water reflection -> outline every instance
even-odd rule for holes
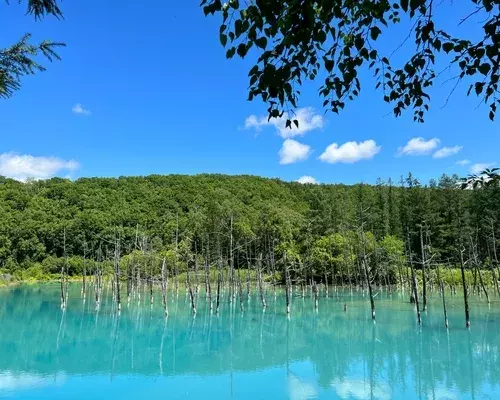
[[[135,298],[118,313],[109,293],[104,292],[100,307],[96,311],[91,293],[83,303],[78,284],[70,288],[68,308],[61,310],[55,284],[21,287],[0,291],[0,396],[13,396],[17,398],[108,398],[112,395],[124,398],[142,398],[145,391],[151,398],[163,398],[167,390],[170,398],[201,397],[209,398],[344,399],[450,399],[498,397],[500,376],[500,315],[497,301],[490,309],[475,298],[471,302],[473,325],[469,332],[463,328],[463,313],[459,297],[449,299],[450,331],[445,330],[438,298],[430,300],[428,312],[423,314],[423,327],[417,326],[413,307],[395,294],[391,296],[381,294],[377,302],[377,323],[373,325],[366,301],[361,294],[342,293],[337,296],[320,299],[319,310],[315,312],[313,298],[293,298],[291,317],[287,319],[283,296],[269,297],[267,310],[263,310],[258,296],[252,296],[241,314],[238,301],[231,304],[223,297],[219,315],[212,314],[204,295],[199,295],[196,318],[190,312],[189,298],[182,293],[169,292],[170,315],[165,319],[159,297],[150,308],[148,295]]]

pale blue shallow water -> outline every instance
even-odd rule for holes
[[[440,298],[431,299],[428,313],[423,313],[423,326],[417,327],[414,308],[407,301],[407,295],[381,293],[376,297],[377,323],[372,324],[368,300],[358,293],[343,292],[332,298],[320,298],[319,311],[315,313],[312,299],[294,296],[290,320],[286,316],[283,295],[276,300],[268,293],[268,307],[264,313],[255,293],[241,314],[238,303],[231,308],[226,297],[222,300],[220,316],[211,315],[203,294],[199,296],[197,318],[191,316],[187,295],[169,292],[170,317],[165,321],[158,292],[152,309],[144,294],[140,303],[136,298],[117,315],[109,292],[97,313],[91,292],[83,304],[78,284],[71,285],[68,309],[62,313],[59,304],[59,287],[53,284],[0,289],[0,398],[31,399],[286,399],[360,399],[500,399],[500,304],[496,297],[490,308],[479,298],[471,298],[472,329],[465,330],[462,299],[458,296],[448,297],[450,326],[449,332],[444,328]]]

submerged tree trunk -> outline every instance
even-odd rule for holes
[[[187,263],[187,282],[188,290],[190,298],[191,306],[193,314],[196,314],[197,310],[196,309],[196,305],[194,296],[193,291],[191,285],[190,278],[189,263]]]
[[[164,313],[166,317],[167,317],[169,313],[168,308],[167,287],[168,289],[168,277],[166,271],[166,260],[167,259],[163,258],[161,273],[162,279],[162,297],[164,309]]]
[[[416,277],[415,269],[413,263],[412,254],[410,245],[409,234],[407,234],[408,250],[410,267],[411,271],[412,283],[413,298],[416,306],[417,316],[417,322],[420,326],[421,322],[421,316],[419,300],[418,291],[418,283]]]
[[[438,283],[439,283],[441,293],[442,297],[443,308],[444,316],[445,326],[448,330],[449,325],[448,322],[447,311],[445,293],[445,288],[441,277],[439,265],[438,265],[436,270],[437,272]]]
[[[220,298],[221,282],[222,276],[221,278],[222,270],[222,257],[223,256],[219,255],[218,268],[217,286],[216,295],[216,314],[219,314]]]
[[[82,286],[82,295],[84,301],[86,297],[86,245],[84,242],[83,259],[83,267]]]
[[[285,284],[286,282],[285,288],[286,306],[286,310],[287,314],[290,314],[290,298],[289,281],[288,272],[289,274],[286,255],[286,251],[285,250],[284,257],[284,266]]]
[[[121,309],[121,302],[120,281],[120,276],[121,272],[120,271],[119,260],[120,254],[119,241],[117,240],[115,244],[115,248],[114,267],[115,272],[116,290],[116,296],[118,311],[122,310]]]
[[[466,327],[469,328],[470,326],[470,315],[469,310],[468,295],[468,291],[466,283],[465,272],[465,263],[463,257],[463,252],[466,250],[462,249],[460,251],[460,258],[461,274],[463,290],[464,300],[465,313],[466,323]]]
[[[426,268],[427,261],[426,259],[426,255],[423,238],[423,234],[422,227],[420,227],[420,240],[421,248],[422,272],[423,300],[423,312],[427,311],[427,289]]]
[[[258,282],[259,290],[262,306],[265,310],[266,306],[266,301],[264,291],[262,273],[262,254],[259,254],[259,256],[257,262],[257,266]]]
[[[362,238],[363,246],[362,265],[365,277],[365,280],[368,287],[370,302],[372,319],[374,320],[376,319],[375,306],[372,287],[370,275],[367,263],[366,246],[366,239],[363,226],[362,227]]]

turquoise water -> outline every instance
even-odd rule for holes
[[[189,306],[189,299],[182,290],[178,296],[169,291],[170,316],[164,320],[159,292],[151,309],[148,296],[125,303],[119,317],[108,292],[97,313],[91,292],[83,304],[79,284],[70,285],[69,303],[65,313],[59,308],[59,285],[47,284],[0,289],[0,398],[33,399],[283,399],[301,400],[310,399],[500,399],[500,305],[498,301],[489,308],[482,299],[471,298],[472,327],[470,331],[465,329],[462,300],[459,296],[448,297],[450,331],[444,328],[440,298],[431,299],[428,312],[423,314],[423,326],[417,327],[414,308],[407,302],[407,295],[381,293],[376,297],[377,323],[372,324],[368,300],[358,293],[343,292],[334,297],[320,299],[317,313],[312,299],[294,296],[290,318],[286,316],[283,296],[267,295],[268,308],[263,312],[257,296],[253,295],[241,314],[238,302],[231,307],[226,297],[222,300],[220,316],[211,315],[204,295],[199,295],[197,316],[193,319]]]

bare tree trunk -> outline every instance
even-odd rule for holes
[[[466,323],[466,327],[469,328],[470,326],[470,315],[469,310],[468,295],[468,291],[466,283],[465,274],[465,263],[463,257],[463,252],[466,250],[462,248],[461,250],[460,248],[460,257],[461,273],[463,290],[464,300],[465,311]]]
[[[209,303],[210,310],[211,314],[213,310],[212,293],[210,274],[210,252],[209,241],[207,244],[207,249],[205,262],[206,280],[206,285],[207,295]]]
[[[60,288],[61,292],[61,308],[64,309],[66,308],[66,300],[64,284],[65,284],[65,268],[67,264],[66,242],[66,231],[64,227],[63,240],[64,262],[61,268]]]
[[[189,263],[187,263],[187,281],[189,296],[190,296],[191,306],[194,315],[197,311],[196,309],[196,305],[194,296],[190,281],[190,274],[189,267]]]
[[[266,306],[266,303],[263,285],[262,272],[262,254],[259,254],[259,256],[257,262],[257,267],[258,281],[260,296],[262,305],[265,310]]]
[[[154,268],[154,257],[155,257],[152,253],[151,260],[151,264],[149,282],[150,298],[150,302],[151,306],[152,306],[154,302],[153,290],[153,286]]]
[[[82,295],[84,301],[86,297],[86,243],[84,243],[83,256],[83,267],[82,286]]]
[[[161,273],[162,279],[162,297],[164,309],[164,313],[166,317],[169,315],[168,306],[167,290],[168,286],[168,277],[166,271],[166,260],[167,259],[163,258]]]
[[[425,250],[423,238],[423,234],[422,227],[420,227],[420,242],[421,246],[422,274],[423,296],[423,312],[427,311],[427,292],[426,271],[426,263],[427,263]]]
[[[372,288],[371,280],[367,264],[366,245],[366,238],[364,232],[364,228],[363,226],[364,222],[361,222],[361,231],[362,235],[363,249],[362,264],[366,283],[368,287],[370,302],[372,319],[375,320],[376,318],[375,306]]]
[[[417,323],[420,325],[422,321],[421,318],[420,306],[419,302],[418,289],[418,285],[416,277],[415,269],[413,263],[411,248],[410,237],[408,232],[407,234],[408,252],[411,271],[412,280],[413,298],[416,306],[417,316]]]
[[[286,255],[286,250],[284,253],[284,266],[286,289],[285,287],[286,293],[286,311],[289,316],[290,312],[290,295],[289,284],[289,280],[288,273],[289,275],[288,266]]]
[[[250,256],[248,249],[247,250],[247,272],[246,276],[247,280],[247,302],[251,301],[250,300],[250,296],[251,280],[250,271],[251,267]]]
[[[486,303],[490,304],[490,300],[489,295],[483,280],[478,258],[477,251],[477,247],[474,243],[472,239],[472,237],[470,237],[470,244],[472,252],[473,259],[473,263],[476,270],[479,278],[479,282],[488,302]]]
[[[317,311],[318,308],[318,288],[316,283],[313,279],[312,285],[314,296],[314,306]]]
[[[216,294],[216,314],[219,314],[220,298],[221,281],[222,267],[222,255],[219,254],[218,267],[217,289]]]
[[[121,274],[119,265],[120,249],[120,244],[118,239],[116,239],[115,246],[115,251],[114,264],[116,283],[116,296],[118,311],[122,310],[121,309],[121,303],[120,282],[120,274]]]
[[[442,277],[441,279],[439,264],[437,267],[437,274],[438,282],[440,287],[442,298],[444,317],[445,323],[445,327],[448,329],[449,324],[448,323],[447,311],[445,295],[445,288],[443,284]]]
[[[243,300],[243,293],[241,277],[240,270],[238,267],[237,274],[238,284],[238,288],[240,303],[240,311],[242,312],[244,311]]]

